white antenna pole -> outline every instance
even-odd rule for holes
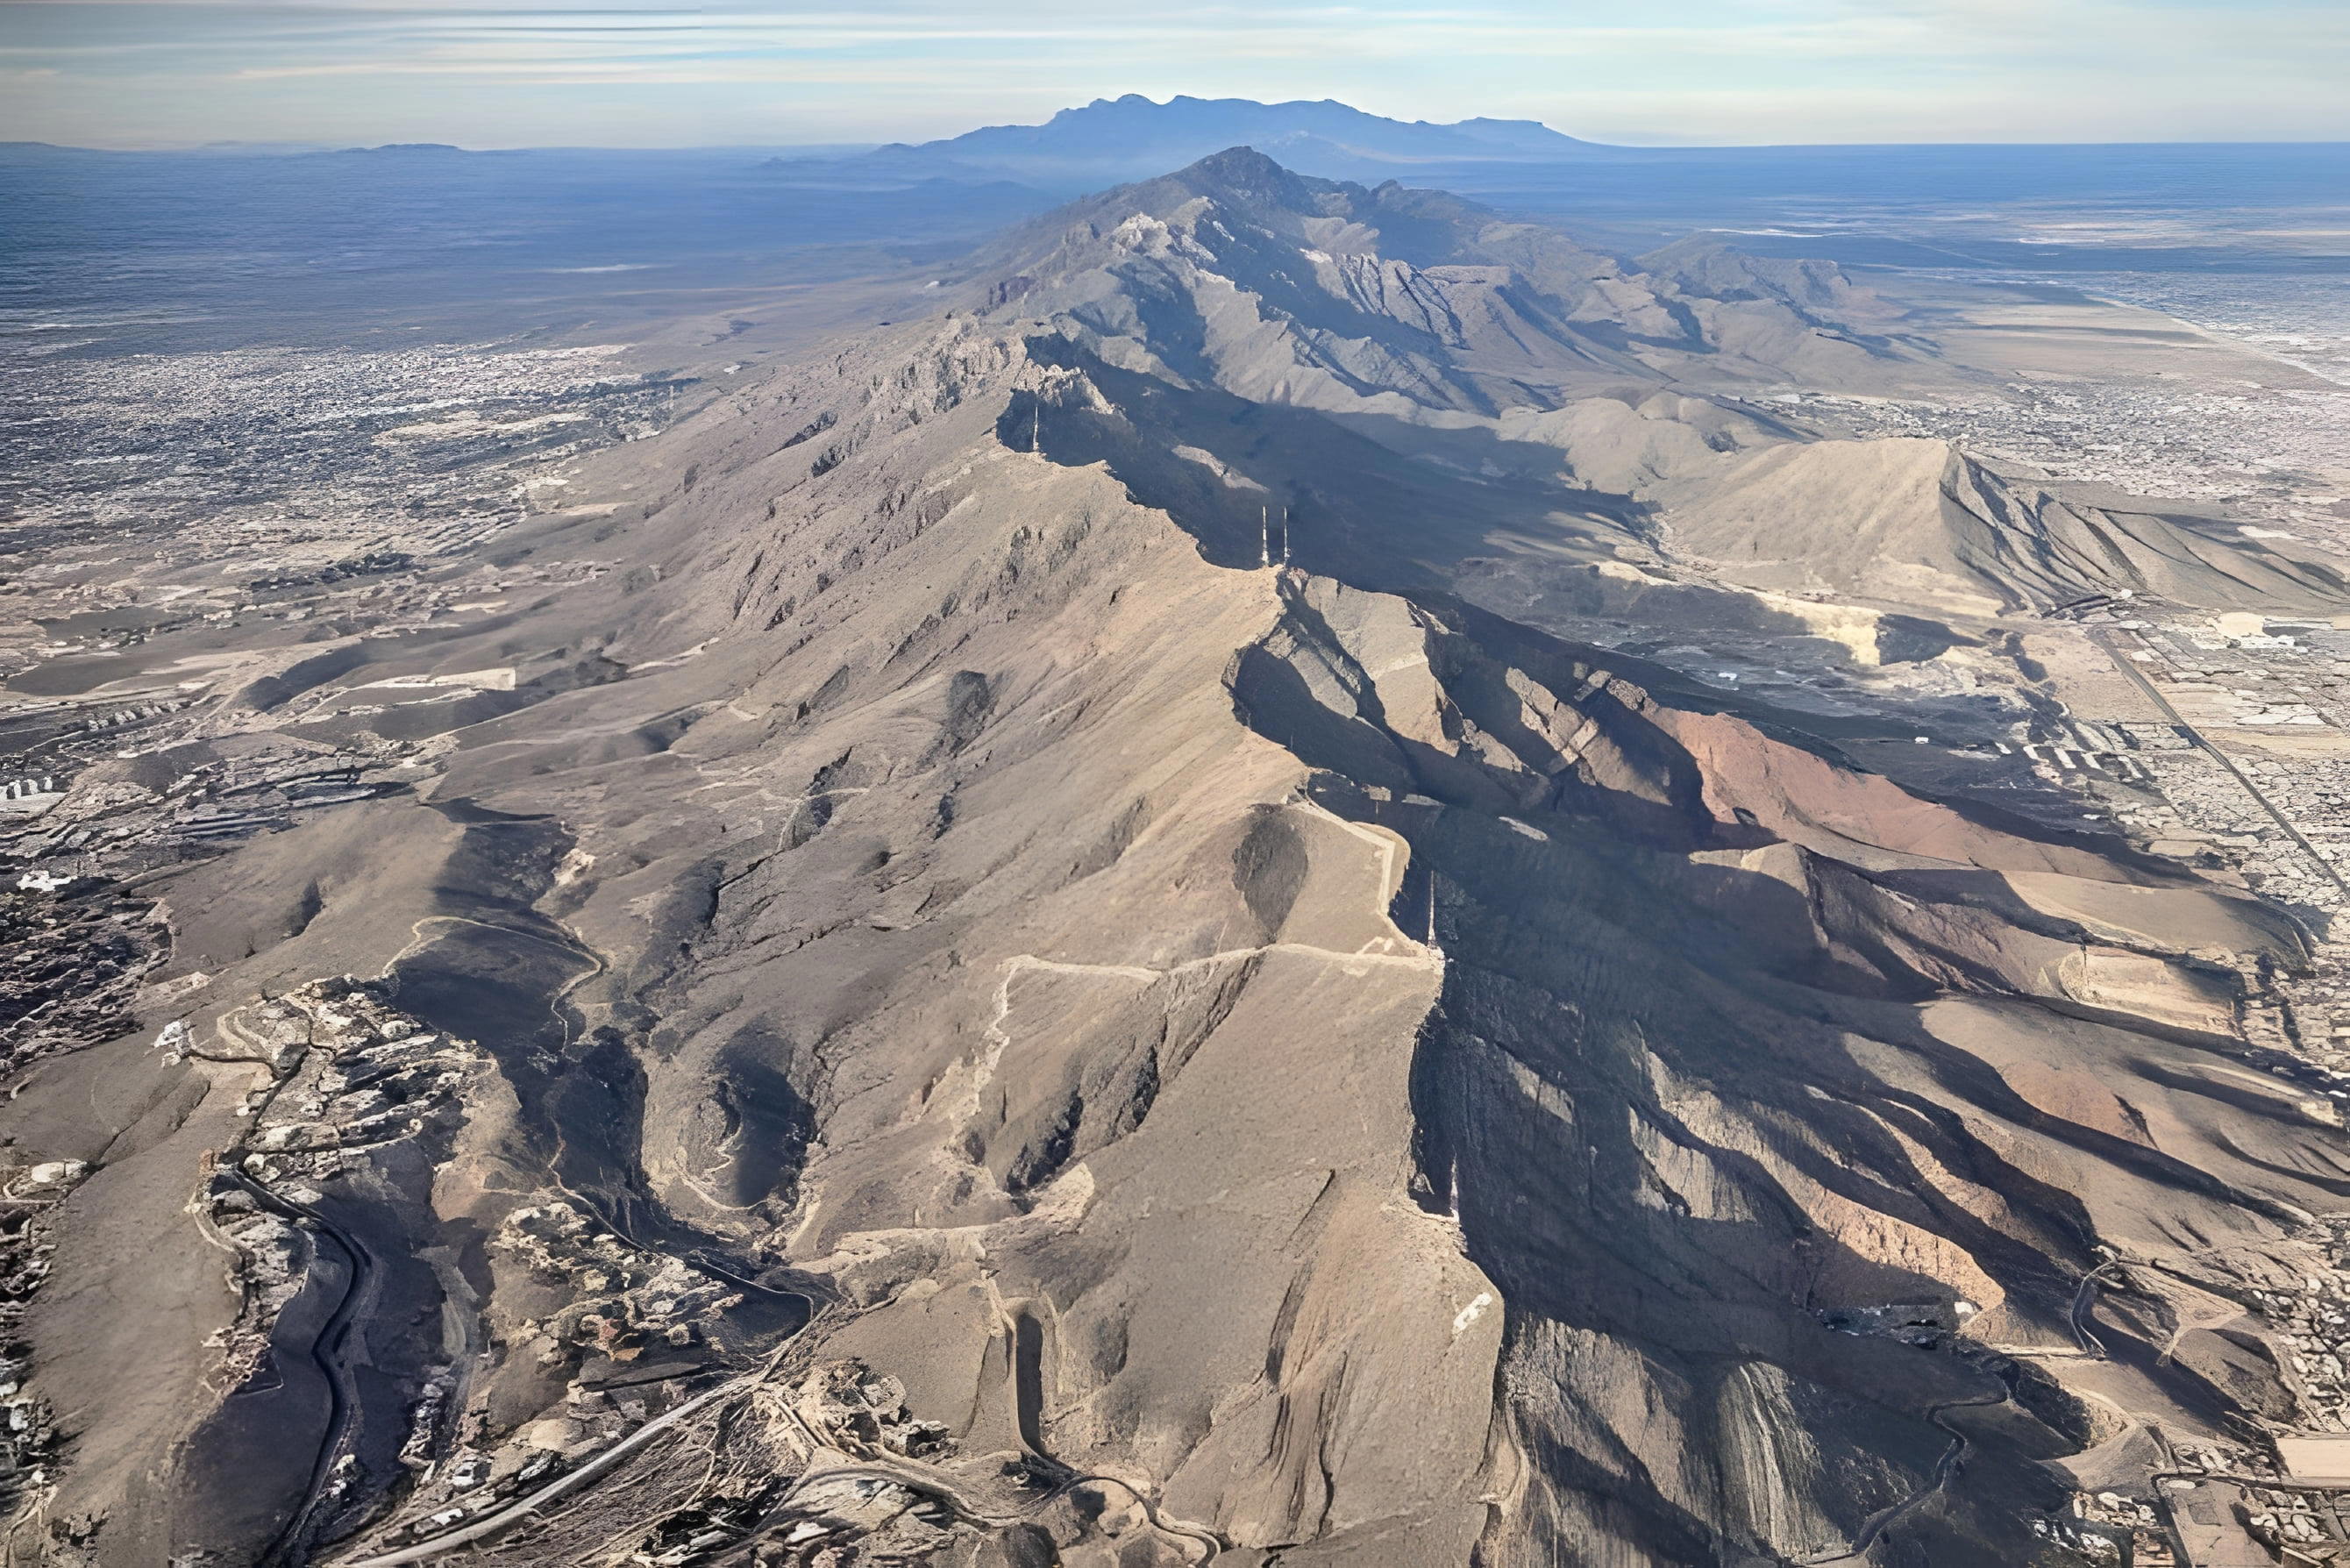
[[[1427,912],[1427,945],[1431,949],[1437,949],[1436,911],[1436,875],[1431,867],[1429,877]]]
[[[1289,534],[1290,514],[1289,508],[1284,505],[1284,551],[1281,563],[1285,566],[1290,563],[1290,549]]]
[[[1041,391],[1032,395],[1032,454],[1041,454]]]
[[[1268,567],[1272,565],[1269,545],[1269,508],[1261,507],[1261,566]]]

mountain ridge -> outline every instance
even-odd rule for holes
[[[1424,166],[1554,162],[1614,151],[1551,130],[1536,121],[1475,118],[1449,124],[1390,119],[1331,99],[1266,104],[1242,99],[1205,99],[1179,95],[1162,103],[1132,94],[1058,111],[1041,124],[992,126],[920,144],[893,143],[838,165],[842,172],[897,177],[1013,178],[1064,193],[1143,176],[1191,163],[1222,148],[1243,143],[1260,147],[1305,173],[1367,179]]]
[[[1205,99],[1179,94],[1161,103],[1137,93],[1059,110],[1041,124],[993,126],[920,144],[891,143],[885,151],[957,150],[964,155],[1048,150],[1082,139],[1113,155],[1163,154],[1170,144],[1207,142],[1224,147],[1266,136],[1308,137],[1332,144],[1420,158],[1440,154],[1555,158],[1591,145],[1533,121],[1478,117],[1447,124],[1422,120],[1404,121],[1368,113],[1334,99],[1263,102],[1243,99]],[[1175,161],[1187,162],[1205,154],[1197,151]]]
[[[1523,487],[1519,532],[1591,560],[1686,545],[1690,565],[1767,591],[1828,589],[1900,609],[1977,617],[2120,587],[2212,605],[2331,606],[2346,591],[2339,575],[2241,537],[2220,538],[2150,514],[2093,513],[2042,492],[2032,476],[1918,442],[1820,441],[1783,429],[1760,395],[1796,380],[1863,387],[1931,369],[1930,357],[1886,303],[1825,262],[1756,261],[1714,241],[1686,240],[1638,260],[1615,257],[1461,198],[1388,182],[1375,187],[1297,174],[1254,149],[1235,147],[1166,175],[1086,198],[1016,228],[974,260],[958,299],[999,318],[1039,317],[1114,372],[1149,369],[1261,404],[1310,410],[1414,463],[1482,471],[1488,498],[1505,479]],[[1810,475],[1817,517],[1775,528],[1791,468]],[[1398,559],[1415,558],[1430,542],[1393,539]],[[1888,492],[1868,476],[1909,472]],[[1876,555],[1855,556],[1855,537],[1875,541]]]
[[[2312,940],[2289,912],[2195,867],[1855,761],[1870,740],[2020,734],[2045,708],[2001,608],[1893,615],[1715,580],[1674,549],[1673,523],[1721,501],[1701,544],[1726,566],[1825,492],[1773,497],[1746,471],[1889,455],[1908,479],[1876,535],[1804,514],[1835,545],[1937,530],[1953,480],[1934,446],[1825,441],[1766,400],[1793,379],[1930,373],[1899,317],[1846,279],[1680,251],[1648,270],[1441,194],[1323,181],[1232,151],[1057,213],[971,258],[926,317],[861,328],[712,393],[661,433],[579,459],[558,504],[492,537],[482,560],[581,568],[419,637],[322,628],[202,720],[240,748],[348,738],[400,761],[399,788],[144,882],[175,941],[122,1037],[47,1063],[0,1110],[25,1158],[91,1162],[26,1324],[41,1394],[94,1434],[57,1470],[55,1517],[91,1523],[57,1568],[293,1545],[348,1564],[471,1552],[515,1568],[640,1560],[1151,1568],[1774,1565],[1846,1558],[2064,1568],[2072,1501],[2137,1438],[2109,1393],[2230,1454],[2296,1397],[2259,1333],[2260,1293],[2327,1266],[2314,1220],[2344,1213],[2340,1114],[2252,1022],[2275,973],[2308,963]],[[1831,675],[1842,706],[1716,673],[1742,653]],[[193,745],[99,780],[112,803],[211,764]],[[216,1478],[264,1447],[303,1459],[223,1505]],[[366,1258],[390,1308],[335,1338]],[[511,679],[456,702],[434,680],[494,670]]]

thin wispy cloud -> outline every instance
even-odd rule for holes
[[[0,104],[0,136],[76,141],[449,140],[486,146],[588,140],[656,144],[922,139],[1118,94],[1338,98],[1378,112],[1440,119],[1483,112],[1536,118],[1575,134],[1632,140],[2350,139],[2350,10],[2334,0],[1693,0],[1644,16],[1594,0],[1165,5],[1109,14],[1094,0],[878,0],[852,7],[558,5],[333,0],[300,5],[207,0],[15,0],[0,4],[0,64],[21,87]]]

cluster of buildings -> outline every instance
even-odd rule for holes
[[[2101,297],[2150,309],[2241,342],[2350,386],[2350,291],[2320,261],[2308,271],[2251,272],[2189,267],[2171,270],[2074,275],[2067,281]]]
[[[274,348],[39,361],[0,393],[0,472],[9,475],[10,531],[57,545],[133,536],[167,546],[265,545],[288,555],[307,545],[348,556],[355,540],[390,534],[429,534],[515,511],[516,491],[550,461],[646,431],[675,390],[621,367],[615,348],[518,348],[490,345],[421,345],[387,350]]]
[[[2092,617],[2086,631],[2101,653],[2138,689],[2141,699],[2106,704],[2100,712],[2067,711],[2042,742],[2014,749],[2044,780],[2088,796],[2141,847],[2241,882],[2304,913],[2306,925],[2322,936],[2327,915],[2350,902],[2350,626],[2232,614],[2180,624],[2108,615]]]
[[[2143,699],[2064,716],[2071,767],[2053,742],[2029,759],[2035,771],[2093,799],[2138,847],[2258,891],[2293,910],[2310,938],[2312,963],[2293,973],[2236,954],[2244,982],[2248,1060],[2303,1087],[2335,1127],[2350,1099],[2350,945],[2329,929],[2350,903],[2350,626],[2239,614],[2189,620],[2120,610],[2093,615],[2088,634]],[[2095,1560],[2110,1546],[2113,1560],[2196,1568],[2306,1568],[2350,1560],[2350,1220],[2320,1222],[2304,1240],[2305,1272],[2247,1292],[2247,1304],[2293,1407],[2290,1417],[2228,1444],[2177,1442],[2148,1487],[2078,1496],[2070,1545]],[[2112,751],[2104,769],[2088,768],[2083,753]]]
[[[449,607],[375,603],[461,548],[521,519],[572,459],[652,431],[671,410],[681,384],[622,369],[619,349],[427,346],[390,350],[270,348],[39,361],[0,390],[0,535],[10,566],[0,576],[0,678],[55,660],[123,655],[170,631],[357,611],[380,623],[388,609],[430,616]]]
[[[429,1542],[452,1542],[478,1522],[530,1515],[532,1550],[553,1561],[590,1561],[621,1549],[642,1568],[684,1568],[764,1532],[756,1560],[827,1568],[930,1561],[950,1547],[974,1508],[962,1489],[971,1483],[941,1463],[956,1456],[947,1428],[911,1415],[904,1385],[855,1359],[786,1355],[775,1365],[698,1392],[681,1376],[599,1387],[576,1380],[561,1405],[524,1426],[494,1450],[465,1449],[443,1464],[359,1551],[386,1551]],[[691,1419],[670,1449],[630,1459],[627,1481],[566,1496],[564,1478],[621,1451],[652,1423]],[[1024,1476],[1013,1476],[996,1505],[1008,1516],[1039,1501]]]
[[[54,891],[79,881],[118,877],[201,856],[216,846],[291,826],[307,813],[406,787],[413,770],[402,766],[407,748],[389,744],[334,743],[279,735],[265,736],[260,743],[224,753],[202,741],[172,742],[158,734],[153,749],[94,759],[68,789],[32,797],[38,813],[0,814],[0,864],[14,867],[18,884]]]
[[[63,901],[55,896],[72,882],[68,875],[35,868],[0,880],[0,944],[5,944],[5,961],[0,962],[0,1072],[12,1073],[48,1054],[122,1036],[132,1028],[135,1000],[169,943],[152,902],[109,888],[91,888],[89,896]]]
[[[181,1022],[167,1025],[154,1045],[168,1059],[255,1062],[266,1069],[265,1080],[248,1094],[244,1131],[234,1146],[213,1154],[195,1214],[233,1257],[244,1307],[222,1347],[224,1375],[232,1385],[251,1375],[265,1353],[278,1313],[305,1288],[323,1225],[315,1211],[343,1179],[367,1168],[379,1152],[451,1126],[460,1112],[464,1084],[484,1064],[475,1047],[432,1030],[391,1005],[380,985],[347,978],[316,981],[284,994],[232,1009],[201,1037]]]
[[[58,1434],[55,1412],[24,1387],[31,1355],[21,1333],[27,1303],[47,1277],[57,1241],[45,1218],[89,1172],[83,1160],[66,1159],[28,1165],[0,1166],[0,1508],[15,1509],[49,1486]]]
[[[2344,551],[2350,546],[2350,514],[2315,476],[2350,474],[2350,386],[2301,390],[2120,377],[2050,382],[2021,379],[2004,388],[2005,397],[1905,400],[1806,393],[1783,398],[1857,437],[1918,436],[1950,440],[1989,460],[2022,463],[2061,483],[2107,487],[2130,495],[2164,497],[2253,520],[2246,537],[2301,540]]]
[[[544,1320],[515,1324],[509,1336],[517,1344],[531,1346],[543,1366],[576,1365],[585,1356],[624,1365],[687,1349],[702,1341],[723,1312],[741,1303],[743,1295],[674,1257],[641,1249],[610,1231],[573,1201],[558,1198],[508,1212],[491,1244],[544,1280],[563,1282],[574,1299]]]

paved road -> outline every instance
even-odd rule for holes
[[[313,1226],[315,1234],[337,1246],[347,1257],[352,1273],[341,1297],[308,1349],[329,1390],[329,1417],[303,1501],[258,1560],[266,1568],[306,1563],[310,1538],[317,1529],[335,1469],[350,1447],[360,1412],[357,1378],[344,1354],[351,1328],[372,1305],[381,1268],[372,1252],[352,1234],[311,1208],[284,1197],[232,1166],[224,1166],[227,1174],[266,1209]]]
[[[349,1568],[393,1568],[397,1565],[424,1562],[466,1546],[504,1529],[602,1475],[667,1430],[721,1399],[747,1391],[765,1376],[764,1371],[733,1378],[675,1407],[583,1465],[511,1504],[439,1536],[353,1563]]]
[[[601,1477],[663,1433],[718,1402],[749,1392],[768,1376],[781,1352],[764,1368],[733,1377],[676,1407],[573,1471],[498,1510],[434,1537],[349,1564],[348,1568],[402,1568],[463,1550],[517,1523]],[[880,1479],[940,1500],[965,1521],[987,1528],[1003,1528],[1035,1514],[1054,1500],[1080,1486],[1115,1486],[1133,1494],[1154,1528],[1203,1548],[1199,1565],[1210,1564],[1224,1550],[1221,1539],[1206,1528],[1165,1514],[1152,1499],[1128,1481],[1107,1475],[1076,1475],[1065,1480],[1014,1515],[993,1516],[979,1509],[945,1476],[914,1461],[866,1461],[807,1470],[793,1480],[778,1506],[804,1489],[830,1479]],[[793,1419],[811,1445],[821,1449],[824,1441],[793,1413]]]
[[[2089,635],[2116,665],[2178,731],[2227,771],[2304,853],[2345,898],[2350,898],[2350,883],[2301,831],[2288,816],[2268,798],[2230,757],[2183,718],[2109,633],[2093,628]]]

